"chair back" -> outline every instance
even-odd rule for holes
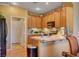
[[[78,45],[77,38],[74,36],[68,36],[67,39],[69,43],[70,47],[70,53],[76,56],[79,48]]]

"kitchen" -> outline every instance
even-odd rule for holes
[[[28,33],[29,31],[28,40],[28,44],[30,45],[37,46],[39,51],[38,52],[38,56],[43,57],[47,57],[45,56],[49,57],[47,56],[51,57],[62,56],[62,52],[64,51],[69,52],[68,46],[68,42],[66,41],[66,37],[65,37],[68,32],[71,32],[71,34],[73,30],[72,29],[73,23],[72,25],[73,21],[73,17],[72,19],[73,15],[72,12],[73,14],[73,7],[72,3],[65,3],[63,4],[62,4],[57,8],[53,10],[51,10],[51,11],[44,14],[40,14],[40,15],[30,12],[28,13],[29,15],[27,23],[28,23]],[[70,23],[66,23],[70,21],[71,21]],[[66,27],[68,26],[69,28]],[[65,48],[66,47],[68,48]]]
[[[65,2],[19,2],[15,3],[17,2],[12,3],[8,2],[2,2],[4,3],[0,3],[0,14],[1,14],[5,17],[7,25],[7,30],[8,34],[7,32],[6,43],[6,56],[9,57],[21,57],[19,56],[26,57],[62,57],[67,56],[64,54],[68,54],[65,52],[72,53],[70,52],[74,51],[73,56],[76,52],[75,53],[76,49],[77,48],[75,48],[77,43],[76,41],[71,40],[72,39],[72,36],[74,36],[78,38],[77,40],[78,40],[79,43],[79,37],[78,37],[79,31],[79,21],[78,23],[79,16],[78,18],[79,14],[79,10],[78,12],[79,8],[79,3]],[[34,49],[35,47],[35,51],[31,51],[32,47]],[[74,49],[73,51],[71,48],[71,47]],[[71,44],[74,45],[72,47]],[[72,43],[72,42],[70,41],[73,41],[73,44]],[[74,33],[76,35],[73,35]],[[75,44],[74,42],[75,42],[76,42]],[[1,44],[2,46],[2,43]]]

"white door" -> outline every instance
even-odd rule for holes
[[[25,28],[24,19],[20,18],[14,18],[16,17],[12,18],[12,23],[11,27],[12,25],[11,29],[12,27],[11,34],[11,43],[18,43],[22,44],[22,40],[23,41],[25,36],[24,33],[25,31],[24,30]]]

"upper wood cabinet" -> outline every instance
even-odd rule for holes
[[[31,25],[32,23],[31,27],[34,28],[36,27],[36,23],[38,19],[34,16],[31,16],[31,21],[32,21]]]
[[[48,22],[55,21],[55,27],[65,27],[66,25],[66,7],[64,7],[56,9],[53,13],[52,11],[51,13],[41,17],[39,16],[29,16],[28,21],[28,27],[33,28],[47,28],[48,27],[47,24]]]
[[[28,19],[27,24],[28,22],[28,28],[41,28],[41,17],[37,16],[29,16]]]
[[[47,15],[42,18],[42,28],[46,28],[47,26],[47,22],[55,21],[54,18],[54,13]]]
[[[60,17],[61,21],[61,25],[62,27],[66,27],[66,8],[64,7],[62,8],[61,9],[61,19]]]
[[[54,12],[54,17],[55,23],[55,27],[60,27],[61,23],[60,22],[61,18],[60,20],[60,11],[62,10],[58,9]]]
[[[64,7],[57,9],[54,13],[55,25],[55,27],[66,27],[66,8]]]
[[[42,20],[42,28],[47,28],[47,25],[48,17],[43,17]]]
[[[59,8],[55,10],[55,11],[50,13],[50,14],[44,16],[42,21],[44,22],[42,22],[43,26],[42,24],[43,29],[45,27],[47,27],[47,22],[55,21],[55,27],[65,27],[66,25],[66,11],[65,7],[61,7],[63,8]]]
[[[55,21],[54,17],[54,13],[47,15],[47,22],[54,21]]]
[[[41,28],[42,24],[42,18],[41,17],[37,17],[36,20],[36,27]]]

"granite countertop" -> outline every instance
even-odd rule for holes
[[[50,36],[35,36],[29,37],[34,40],[38,40],[42,42],[47,42],[56,41],[60,41],[66,39],[66,37],[62,35],[54,35]]]

